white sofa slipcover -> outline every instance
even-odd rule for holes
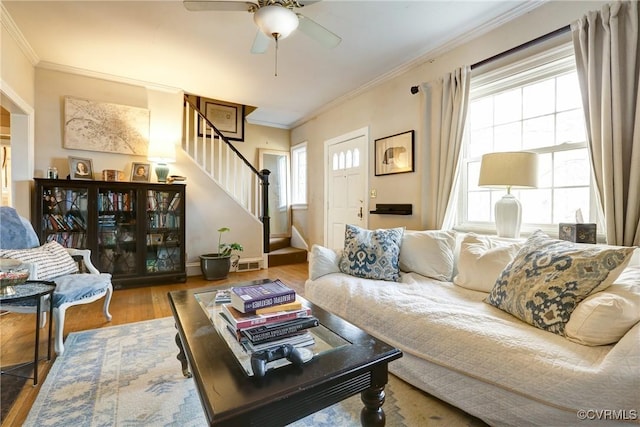
[[[640,408],[640,324],[635,324],[616,345],[588,346],[578,344],[558,335],[534,327],[484,302],[487,293],[463,288],[451,282],[438,281],[413,272],[402,272],[398,282],[363,279],[335,271],[309,280],[305,283],[305,295],[307,299],[358,326],[368,333],[397,347],[404,352],[404,357],[390,364],[390,371],[411,384],[493,425],[523,426],[528,425],[554,426],[579,424],[584,410],[595,423],[602,423],[603,416],[593,411],[612,410],[608,418],[619,418],[608,425],[638,423],[637,415]],[[316,276],[319,264],[324,271],[340,255],[325,248],[313,248],[309,271]],[[437,255],[424,253],[424,262]],[[460,250],[459,236],[456,251]]]

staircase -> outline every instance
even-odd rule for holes
[[[258,171],[201,112],[192,96],[185,95],[183,126],[184,133],[182,143],[182,147],[184,151],[202,171],[206,173],[217,185],[224,190],[240,205],[263,224],[263,253],[268,255],[268,266],[276,266],[307,262],[307,251],[291,247],[291,238],[269,238],[270,234],[268,203],[269,170]],[[246,264],[241,263],[243,268],[252,269],[252,263]]]
[[[204,173],[208,175],[217,185],[225,191],[241,206],[257,220],[263,223],[263,253],[269,253],[270,220],[268,212],[268,196],[269,170],[258,171],[201,112],[190,95],[185,95],[184,100],[183,134],[182,147],[184,151]]]
[[[268,263],[269,267],[294,264],[307,262],[307,251],[303,249],[294,248],[289,245],[291,245],[289,237],[271,237],[269,243],[270,251],[268,254]]]

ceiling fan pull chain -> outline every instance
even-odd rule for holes
[[[273,34],[275,41],[275,69],[274,76],[277,77],[278,61],[278,43],[279,35],[276,33]]]

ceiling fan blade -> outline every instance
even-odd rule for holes
[[[220,1],[212,0],[214,1],[200,0],[184,0],[183,3],[185,8],[190,11],[241,11],[245,12],[259,7],[257,3],[248,1]]]
[[[298,14],[299,24],[298,29],[310,37],[317,41],[326,48],[334,48],[341,42],[341,38],[329,30],[307,17],[299,13]]]
[[[254,41],[251,49],[251,53],[256,54],[261,54],[265,53],[268,48],[271,39],[265,34],[262,31],[258,30],[254,39]]]

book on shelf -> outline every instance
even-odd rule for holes
[[[230,303],[222,304],[221,314],[232,327],[237,330],[244,329],[256,326],[292,320],[302,317],[306,317],[311,315],[311,309],[304,307],[297,310],[282,311],[260,315],[255,313],[242,313],[235,309]]]
[[[276,280],[257,285],[234,287],[231,288],[231,305],[237,310],[243,313],[254,312],[258,309],[274,306],[295,301],[296,297],[295,291],[287,286],[277,278]]]
[[[250,341],[255,344],[275,340],[273,339],[283,338],[287,336],[319,325],[318,319],[312,316],[308,316],[285,322],[279,322],[240,330],[242,336],[246,337]]]

